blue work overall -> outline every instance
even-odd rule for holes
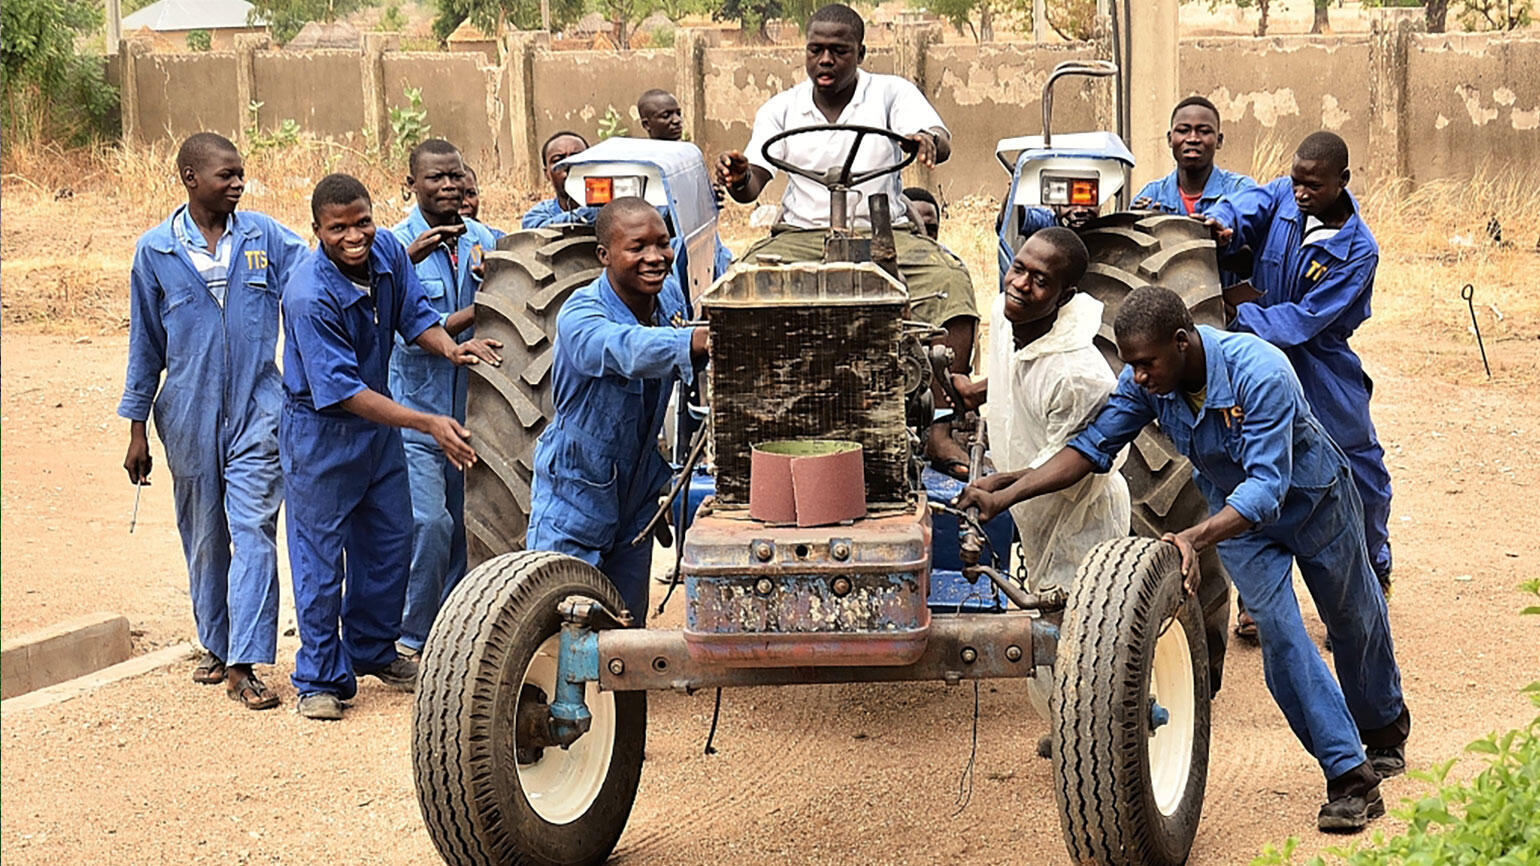
[[[1283,353],[1251,334],[1229,334],[1199,325],[1207,372],[1205,399],[1197,414],[1179,394],[1153,395],[1134,383],[1131,368],[1125,368],[1110,400],[1087,429],[1068,444],[1102,471],[1110,470],[1113,457],[1153,419],[1193,464],[1195,477],[1214,513],[1228,504],[1253,524],[1253,528],[1219,544],[1219,555],[1258,628],[1266,683],[1296,736],[1319,763],[1329,782],[1366,762],[1363,745],[1397,745],[1384,739],[1405,712],[1384,599],[1372,571],[1363,538],[1361,509],[1346,460],[1313,415],[1298,381]],[[1339,686],[1305,630],[1290,573],[1296,563],[1330,637]]]
[[[413,529],[411,568],[401,626],[401,645],[420,652],[442,601],[465,574],[464,475],[450,463],[437,443],[429,434],[409,429],[401,430],[411,490]],[[398,337],[389,365],[389,388],[399,404],[425,413],[450,416],[464,424],[466,411],[467,371]],[[482,280],[477,273],[485,251],[495,248],[492,232],[477,221],[464,219],[465,230],[457,239],[454,258],[443,244],[414,266],[428,301],[444,324],[452,313],[471,305]],[[404,221],[391,230],[407,247],[429,228],[419,209],[414,207]],[[455,337],[462,342],[473,337],[469,327]]]
[[[692,329],[683,327],[686,303],[676,280],[666,280],[652,322],[644,326],[614,291],[607,274],[573,293],[558,315],[552,378],[556,416],[537,442],[527,549],[563,552],[596,565],[618,589],[637,624],[646,622],[652,539],[630,545],[657,508],[659,494],[672,475],[656,444],[674,380],[693,381],[690,347]]]
[[[173,229],[174,221],[185,220],[185,206],[139,239],[131,272],[129,360],[119,415],[135,422],[151,417],[166,451],[198,638],[205,649],[230,665],[274,662],[279,594],[276,539],[277,516],[283,496],[277,434],[281,395],[276,358],[280,286],[308,252],[301,238],[263,214],[237,211],[230,216],[231,251],[223,305],[214,297]],[[201,238],[195,226],[189,236]]]
[[[1205,214],[1222,198],[1256,186],[1256,182],[1249,176],[1212,166],[1210,174],[1193,209],[1192,214]],[[1155,208],[1169,214],[1178,215],[1188,215],[1181,197],[1177,171],[1172,172],[1164,177],[1147,183],[1135,197],[1136,201],[1142,198],[1150,199]],[[1221,268],[1220,279],[1222,286],[1231,286],[1246,278],[1241,275]]]
[[[1301,246],[1304,218],[1294,200],[1290,178],[1281,178],[1266,185],[1244,190],[1217,203],[1207,215],[1235,231],[1229,251],[1248,245],[1257,250],[1252,283],[1263,295],[1256,302],[1240,305],[1231,329],[1253,333],[1283,350],[1292,363],[1317,418],[1347,456],[1364,511],[1366,540],[1376,574],[1388,575],[1392,565],[1388,531],[1392,485],[1369,410],[1373,384],[1347,341],[1371,313],[1371,299],[1379,249],[1353,201],[1353,214],[1335,234],[1322,242]]]
[[[521,219],[521,229],[531,229],[564,224],[577,224],[592,225],[596,220],[599,208],[588,206],[576,205],[571,211],[564,211],[555,197],[539,202],[528,210]]]
[[[356,693],[356,674],[379,670],[394,662],[411,559],[411,503],[400,431],[355,415],[338,404],[368,389],[390,397],[387,370],[396,334],[411,342],[440,320],[429,304],[403,247],[389,231],[376,233],[369,255],[371,278],[367,293],[341,273],[320,248],[312,253],[286,285],[283,300],[285,401],[280,432],[282,466],[288,496],[287,535],[301,645],[292,681],[300,695],[327,692],[346,700]]]

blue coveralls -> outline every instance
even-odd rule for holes
[[[1223,197],[1232,195],[1242,190],[1255,187],[1255,181],[1246,175],[1213,166],[1198,200],[1195,204],[1193,213],[1205,214]],[[1159,210],[1176,215],[1187,215],[1180,194],[1177,171],[1145,185],[1134,199],[1149,197]],[[1222,268],[1220,274],[1221,285],[1227,287],[1243,281],[1246,277]]]
[[[529,209],[521,219],[521,229],[530,229],[562,224],[593,224],[596,220],[599,208],[590,206],[579,205],[570,211],[563,211],[555,197],[538,203]]]
[[[1231,329],[1253,333],[1283,350],[1292,363],[1317,418],[1348,457],[1364,511],[1366,539],[1376,574],[1387,575],[1392,565],[1388,531],[1392,486],[1369,410],[1373,385],[1347,340],[1371,314],[1370,304],[1378,256],[1378,245],[1353,204],[1354,213],[1333,237],[1301,247],[1304,219],[1294,199],[1291,180],[1287,177],[1240,192],[1217,203],[1207,214],[1235,232],[1229,251],[1248,245],[1257,251],[1252,283],[1263,297],[1239,306]]]
[[[1067,444],[1104,472],[1111,470],[1113,457],[1153,419],[1193,464],[1195,479],[1214,513],[1228,504],[1254,524],[1253,528],[1218,545],[1218,552],[1259,631],[1266,683],[1297,737],[1319,762],[1328,780],[1338,778],[1367,760],[1361,742],[1384,746],[1385,729],[1398,723],[1405,709],[1384,600],[1370,566],[1363,538],[1361,509],[1346,459],[1322,429],[1283,353],[1251,334],[1232,334],[1199,325],[1206,360],[1207,386],[1202,412],[1196,415],[1180,394],[1153,395],[1134,383],[1131,368],[1125,368],[1109,401],[1085,431]],[[1331,640],[1338,685],[1305,630],[1291,580],[1291,564],[1297,564]]]
[[[444,597],[464,575],[466,563],[464,516],[464,474],[450,463],[431,435],[410,429],[401,431],[411,491],[413,530],[411,569],[401,627],[400,644],[416,652],[421,650]],[[405,341],[398,334],[389,367],[389,388],[401,405],[430,414],[451,416],[463,424],[466,416],[467,372],[448,360]],[[457,268],[443,245],[414,266],[429,303],[444,324],[450,314],[472,304],[482,279],[471,271],[481,263],[484,251],[495,249],[495,240],[489,228],[467,217],[464,231],[456,241]],[[403,221],[391,230],[407,246],[429,228],[419,209],[414,207]],[[462,342],[474,336],[469,328],[456,337]]]
[[[552,378],[556,416],[537,442],[527,549],[566,553],[595,565],[615,584],[637,624],[646,622],[652,543],[630,544],[657,508],[659,494],[671,477],[671,468],[659,452],[657,440],[675,378],[689,383],[694,375],[690,352],[692,329],[680,327],[686,318],[685,298],[676,281],[668,279],[658,297],[652,326],[643,326],[611,287],[607,272],[572,295],[558,315]]]
[[[185,205],[139,239],[131,272],[131,317],[127,373],[118,415],[133,421],[145,421],[151,415],[166,452],[199,642],[228,665],[274,662],[279,594],[276,539],[277,514],[283,497],[277,435],[281,396],[276,357],[280,287],[308,251],[302,239],[266,215],[242,210],[230,215],[231,252],[224,306],[217,302],[171,227],[185,216]],[[195,228],[188,237],[202,238]]]
[[[300,695],[327,692],[346,700],[356,694],[356,674],[380,670],[395,660],[411,554],[412,533],[407,469],[399,430],[354,415],[337,404],[369,388],[389,398],[387,371],[396,333],[410,341],[439,323],[401,243],[389,231],[376,233],[369,256],[371,293],[362,292],[317,248],[286,284],[283,301],[285,400],[280,435],[284,480],[288,494],[287,534],[301,647],[297,654],[293,683]]]

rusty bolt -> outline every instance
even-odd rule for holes
[[[1008,661],[1013,662],[1017,662],[1021,660],[1023,654],[1021,648],[1016,645],[1011,645],[1006,648],[1005,655]]]
[[[768,577],[762,577],[756,581],[755,590],[759,595],[768,596],[773,590],[773,583]]]
[[[774,549],[772,544],[767,541],[760,541],[755,543],[754,548],[754,555],[761,561],[768,561],[774,556]]]
[[[608,664],[608,668],[611,674],[617,676],[623,675],[625,670],[624,660],[618,658],[612,658]]]
[[[850,580],[846,577],[841,576],[835,578],[832,582],[831,588],[834,594],[839,597],[843,597],[849,593],[851,589],[851,585]]]
[[[961,651],[960,656],[963,662],[967,664],[973,664],[977,659],[977,651],[972,647],[964,647]]]
[[[849,544],[843,541],[832,544],[830,550],[831,555],[834,559],[843,561],[849,558],[851,552]]]

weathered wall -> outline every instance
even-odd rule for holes
[[[222,95],[235,93],[236,62],[234,54],[229,52],[190,53],[139,57],[133,67],[138,108],[137,122],[144,138],[179,140],[199,131],[213,131],[234,139],[242,122],[242,109],[235,100]]]
[[[1533,172],[1540,167],[1540,38],[1493,40],[1472,35],[1418,35],[1412,38],[1407,57],[1407,134],[1410,140],[1408,175],[1414,182],[1447,177],[1468,177],[1480,173],[1502,173],[1516,169]]]
[[[1294,146],[1309,133],[1325,128],[1342,136],[1347,142],[1356,173],[1366,172],[1372,160],[1369,147],[1370,107],[1370,43],[1367,37],[1272,37],[1261,39],[1240,37],[1182,40],[1181,91],[1208,97],[1220,111],[1225,141],[1216,161],[1230,170],[1264,173],[1273,156],[1291,153]]]
[[[124,133],[139,140],[181,137],[203,128],[233,135],[245,122],[245,99],[263,101],[260,120],[268,128],[290,117],[318,134],[342,136],[370,126],[386,137],[385,111],[404,102],[404,87],[421,87],[433,134],[455,141],[475,164],[538,173],[537,144],[556,129],[570,128],[592,137],[609,106],[621,113],[633,135],[642,132],[633,112],[636,95],[650,87],[670,88],[697,117],[687,117],[693,137],[709,155],[746,145],[755,111],[771,95],[805,80],[799,47],[717,48],[685,31],[673,51],[551,52],[532,34],[510,34],[499,65],[481,53],[402,53],[385,50],[376,65],[355,51],[282,52],[258,50],[180,55],[128,53],[123,69]],[[1332,129],[1347,139],[1359,177],[1407,176],[1416,181],[1469,176],[1485,167],[1540,166],[1540,40],[1532,36],[1427,36],[1399,27],[1365,36],[1189,39],[1181,42],[1180,91],[1212,98],[1223,114],[1225,139],[1220,165],[1263,175],[1283,167],[1296,142],[1315,129]],[[1004,181],[992,154],[998,138],[1040,132],[1040,88],[1059,61],[1099,56],[1095,45],[939,45],[917,29],[892,45],[870,49],[864,67],[872,72],[904,74],[919,83],[954,133],[954,157],[931,177],[952,196],[1000,192]],[[1067,79],[1057,93],[1055,129],[1112,128],[1108,83]]]
[[[336,50],[319,50],[310,52],[262,51],[255,54],[253,61],[256,99],[263,104],[257,115],[262,129],[276,128],[286,119],[293,118],[302,127],[319,135],[330,135],[340,139],[348,134],[360,135],[364,124],[363,105],[358,95],[362,87],[360,57],[358,51]],[[323,81],[326,87],[317,87]]]
[[[925,92],[953,134],[955,149],[953,158],[938,168],[933,179],[943,185],[950,197],[982,192],[1003,196],[1007,177],[994,156],[994,146],[1001,138],[1041,134],[1041,90],[1056,63],[1095,57],[1092,46],[1040,46],[1028,44],[933,45],[925,55]],[[1111,84],[1087,78],[1063,79],[1055,86],[1054,129],[1063,132],[1097,129],[1092,93],[1099,89],[1110,95]]]
[[[495,68],[483,68],[487,61],[480,53],[439,52],[435,53],[387,53],[383,60],[384,101],[387,107],[407,107],[406,88],[419,88],[432,136],[450,140],[474,165],[499,165],[500,144],[506,144],[507,128],[500,104],[499,78]]]
[[[644,136],[635,112],[635,101],[642,92],[653,87],[675,90],[676,86],[676,65],[673,51],[645,50],[624,53],[584,51],[538,52],[533,63],[533,104],[535,108],[535,134],[538,142],[559,130],[577,131],[591,141],[596,140],[598,124],[610,107],[615,108],[631,135]]]

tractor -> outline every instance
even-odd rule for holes
[[[905,140],[884,128],[824,126],[789,130],[767,143],[766,156],[780,169],[812,178],[831,190],[831,219],[822,262],[741,261],[706,287],[715,212],[700,152],[689,146],[613,139],[573,158],[566,188],[580,202],[633,190],[664,210],[679,247],[695,315],[712,329],[712,351],[701,395],[680,399],[676,481],[659,510],[674,514],[677,581],[685,609],[683,629],[635,628],[617,591],[595,567],[558,553],[518,550],[527,517],[533,441],[550,417],[549,372],[555,313],[570,291],[597,277],[591,228],[566,227],[511,234],[488,259],[476,314],[477,335],[500,338],[507,348],[503,368],[474,367],[468,414],[483,459],[467,476],[467,525],[474,568],[446,599],[423,653],[414,717],[413,764],[424,821],[441,856],[455,866],[598,863],[611,853],[626,825],[642,771],[649,691],[821,683],[1051,678],[1052,763],[1056,798],[1067,848],[1076,863],[1176,865],[1185,861],[1198,825],[1207,775],[1210,697],[1218,683],[1228,609],[1227,581],[1209,560],[1201,605],[1185,598],[1175,548],[1156,539],[1207,514],[1186,463],[1156,431],[1146,432],[1125,462],[1136,510],[1135,535],[1105,542],[1088,555],[1072,588],[1045,586],[1011,572],[1009,515],[984,524],[949,505],[959,485],[923,468],[919,443],[932,415],[931,382],[950,388],[937,328],[911,319],[912,298],[896,268],[888,201],[873,195],[868,236],[846,225],[847,194],[858,183],[906,167],[915,154],[862,174],[845,165],[820,173],[771,157],[768,146],[792,135],[843,135],[855,151],[866,138]],[[1093,221],[1082,231],[1095,262],[1082,287],[1107,303],[1109,317],[1127,290],[1151,280],[1174,286],[1206,315],[1220,296],[1214,245],[1179,218],[1119,212]],[[864,516],[817,527],[752,516],[753,451],[768,441],[831,441],[859,443]],[[1000,232],[1013,245],[1014,210],[1079,198],[1101,205],[1121,191],[1131,159],[1115,135],[1052,138],[1046,115],[1042,138],[1001,141],[1002,162],[1013,172]],[[1060,67],[1045,87],[1045,105],[1062,75],[1116,73],[1109,65]],[[987,438],[979,423],[971,439],[976,474]]]

